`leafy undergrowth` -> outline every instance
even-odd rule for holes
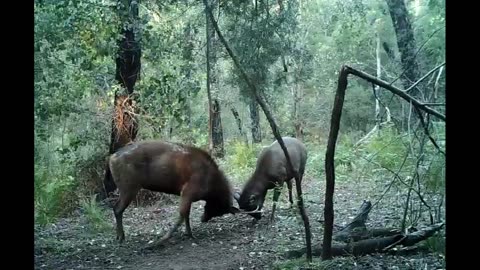
[[[290,260],[283,258],[285,251],[303,247],[304,243],[303,223],[296,207],[290,208],[287,192],[283,192],[274,224],[269,224],[266,217],[254,224],[251,217],[243,215],[229,215],[214,219],[207,223],[199,223],[204,202],[193,203],[191,217],[192,229],[195,239],[185,237],[183,225],[166,246],[156,250],[146,251],[142,249],[148,242],[163,236],[176,220],[178,197],[172,197],[174,203],[166,205],[159,202],[155,205],[143,208],[128,207],[124,215],[124,224],[126,235],[126,242],[120,246],[115,240],[114,220],[112,211],[95,211],[91,201],[84,202],[82,211],[75,216],[45,227],[36,227],[35,236],[35,269],[42,269],[441,269],[446,267],[443,255],[435,252],[419,253],[407,256],[399,256],[376,254],[354,258],[338,258],[324,263],[317,258],[308,266],[304,259]],[[374,184],[364,181],[345,181],[336,183],[335,204],[335,225],[345,225],[353,218],[364,199],[375,201],[381,194],[384,186],[380,185],[378,190],[373,188]],[[313,180],[306,178],[302,186],[305,194],[305,202],[310,220],[314,243],[321,241],[323,226],[324,181]],[[371,210],[367,227],[396,226],[402,215],[401,204],[396,196],[388,193],[379,205]],[[426,246],[438,245],[439,240],[424,241]],[[267,201],[265,217],[270,214],[271,202]],[[107,226],[99,218],[100,214],[109,225]],[[92,223],[101,225],[93,227]],[[269,201],[272,195],[268,193]]]

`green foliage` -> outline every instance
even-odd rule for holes
[[[105,209],[99,206],[96,199],[96,195],[89,198],[84,198],[80,200],[80,207],[83,211],[89,225],[89,229],[95,232],[100,232],[105,231],[112,228],[111,223],[108,222],[107,214]]]
[[[376,68],[376,39],[377,33],[392,52],[381,49],[382,79],[391,81],[402,73],[394,29],[384,1],[335,1],[283,1],[283,12],[276,1],[226,1],[215,7],[220,29],[244,68],[265,97],[283,135],[294,135],[294,90],[298,92],[297,115],[303,124],[309,156],[306,172],[307,176],[320,180],[324,169],[324,159],[332,106],[340,67],[348,64],[374,75]],[[35,219],[44,224],[66,214],[79,205],[78,197],[84,197],[96,192],[101,186],[110,137],[113,96],[119,85],[115,78],[115,59],[119,34],[124,18],[120,18],[116,1],[110,0],[34,1],[35,37],[34,47],[35,195]],[[160,4],[148,1],[139,6],[140,19],[138,23],[142,47],[142,63],[141,78],[135,85],[136,101],[140,110],[138,139],[163,139],[192,144],[206,149],[208,145],[208,105],[206,91],[205,44],[206,40],[204,7],[200,1],[170,1]],[[385,128],[357,149],[352,146],[371,129],[374,123],[374,102],[371,84],[350,77],[342,117],[340,136],[335,156],[337,179],[341,181],[360,177],[377,179],[384,176],[387,168],[397,171],[410,148],[411,137],[405,136],[404,131]],[[229,177],[243,183],[254,170],[260,145],[249,146],[240,141],[237,123],[229,108],[234,107],[240,115],[243,132],[250,136],[251,132],[246,86],[222,46],[217,41],[215,49],[217,57],[217,88],[214,94],[219,98],[227,157],[219,161]],[[422,75],[445,59],[445,2],[437,0],[409,1],[408,6],[414,29],[417,48],[423,46],[417,56]],[[438,155],[438,151],[427,141],[424,148],[425,159],[420,168],[421,179],[428,192],[444,193],[445,160]],[[382,89],[378,95],[389,108],[395,121],[404,117],[401,101]],[[445,148],[445,126],[434,121],[430,131],[441,147]],[[260,109],[261,126],[265,145],[273,140],[270,127]],[[416,159],[410,153],[399,175],[409,177],[415,168]],[[436,102],[444,102],[445,81],[443,75],[438,78]],[[427,86],[432,89],[439,74],[435,73]],[[412,143],[413,152],[418,151],[418,143]]]
[[[257,158],[261,150],[260,145],[248,145],[243,142],[239,141],[234,141],[227,144],[227,154],[224,160],[220,163],[231,180],[239,184],[247,181],[249,176],[254,172],[256,166]]]
[[[75,206],[77,200],[75,192],[74,192],[76,185],[73,177],[69,175],[54,175],[48,172],[45,168],[36,166],[35,169],[34,188],[35,216],[35,222],[38,224],[47,224],[64,215],[70,212]]]
[[[381,129],[380,136],[374,136],[365,146],[367,153],[368,153],[366,158],[369,159],[373,157],[375,161],[379,163],[382,167],[389,168],[395,170],[399,168],[403,161],[403,157],[407,155],[408,150],[407,145],[407,138],[403,134],[399,134],[394,128],[390,127],[389,128]]]
[[[372,128],[375,123],[374,114],[375,103],[373,102],[372,93],[372,87],[363,87],[354,81],[349,84],[348,91],[346,95],[343,109],[341,121],[341,125],[343,132],[349,132],[353,131],[362,132],[368,132]]]
[[[307,263],[305,259],[295,259],[282,261],[278,261],[274,264],[272,269],[277,270],[299,270],[303,269],[320,270],[326,270],[338,265],[338,260],[342,260],[343,259],[333,258],[332,260],[322,261],[318,259],[314,259],[311,263]]]
[[[446,241],[445,236],[436,235],[426,239],[423,243],[423,245],[427,247],[430,251],[435,252],[442,254],[445,254],[446,246]]]
[[[314,182],[315,181],[321,178],[324,171],[325,165],[324,161],[325,159],[325,147],[316,143],[305,143],[308,151],[308,156],[307,163],[305,171],[305,179],[314,178]]]

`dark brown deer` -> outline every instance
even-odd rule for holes
[[[274,189],[273,204],[270,220],[273,221],[277,201],[278,200],[285,181],[287,183],[289,194],[289,201],[293,206],[292,191],[292,181],[295,172],[287,171],[288,166],[285,155],[278,142],[276,141],[261,152],[257,160],[256,169],[244,187],[241,193],[235,193],[234,196],[238,203],[241,210],[251,211],[248,213],[257,220],[261,218],[261,211],[268,190]],[[290,157],[294,170],[299,173],[300,181],[303,177],[307,160],[307,150],[303,143],[298,139],[290,137],[282,137]]]
[[[207,201],[201,221],[206,222],[215,217],[230,213],[234,214],[240,211],[232,205],[233,198],[230,185],[223,173],[208,153],[198,148],[175,143],[156,141],[145,141],[128,144],[110,156],[109,165],[113,179],[119,191],[120,196],[113,209],[116,220],[117,239],[122,243],[125,238],[122,219],[124,211],[142,188],[154,191],[181,196],[178,220],[165,236],[153,245],[159,245],[169,238],[185,220],[187,236],[193,237],[190,226],[189,217],[192,203],[201,200]]]

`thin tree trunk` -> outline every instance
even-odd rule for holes
[[[214,18],[209,6],[207,0],[203,0],[205,7],[205,9],[211,21],[220,40],[224,46],[241,75],[252,92],[256,100],[259,104],[264,112],[268,122],[276,139],[280,145],[285,155],[287,163],[287,170],[295,172],[289,155],[274,119],[263,98],[260,96],[256,86],[247,75],[236,56],[233,53],[227,42],[223,37]],[[311,236],[309,220],[304,207],[300,177],[298,171],[295,174],[295,179],[296,185],[298,206],[304,223],[307,257],[307,261],[312,262]]]
[[[220,105],[217,99],[213,99],[213,106],[212,119],[213,123],[212,127],[213,127],[212,133],[213,151],[213,155],[220,158],[224,157],[224,149],[223,130],[221,118],[221,110]]]
[[[187,82],[187,101],[185,105],[186,124],[189,130],[191,129],[191,113],[192,115],[191,106],[191,102],[192,92],[195,87],[191,81],[191,77],[192,65],[189,63],[193,63],[193,56],[194,44],[193,39],[194,31],[191,23],[188,23],[184,31],[185,40],[187,43],[185,47],[184,46],[183,57],[187,64],[183,67],[183,72],[185,75]],[[194,138],[191,138],[191,133],[187,133],[189,134],[189,139],[190,141]]]
[[[207,13],[206,16],[206,29],[207,47],[206,51],[207,71],[207,94],[209,102],[209,152],[216,157],[221,157],[224,155],[223,136],[223,129],[221,123],[220,106],[217,99],[213,97],[217,86],[217,82],[216,61],[217,61],[215,47],[215,30],[212,26]]]
[[[377,128],[380,128],[381,121],[380,114],[380,110],[379,91],[380,87],[377,85],[374,86],[375,96],[375,121]],[[377,33],[377,38],[376,57],[377,69],[377,73],[376,75],[378,79],[381,79],[381,56],[380,52],[381,48],[381,42],[380,35],[381,34]]]
[[[262,136],[260,126],[260,118],[258,110],[258,106],[256,102],[252,97],[249,103],[250,114],[251,122],[252,142],[255,143],[260,143],[262,140]]]
[[[301,100],[300,94],[298,90],[299,87],[300,86],[296,85],[293,87],[294,95],[293,114],[294,121],[295,135],[299,140],[303,140],[303,130],[302,121],[299,116],[298,109],[299,104]]]
[[[211,56],[212,44],[212,38],[211,27],[208,16],[206,13],[206,38],[207,42],[206,47],[206,56],[207,80],[206,80],[208,104],[209,120],[208,124],[209,144],[208,149],[211,154],[213,152],[212,125],[213,120],[212,111],[212,107],[213,107],[211,94],[212,78]]]
[[[247,143],[248,145],[248,140],[247,136],[243,130],[242,125],[241,119],[237,110],[232,106],[231,109],[231,111],[237,123],[240,134],[243,139],[244,139],[246,145]]]

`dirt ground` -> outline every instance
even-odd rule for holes
[[[95,232],[81,213],[73,217],[63,219],[49,226],[35,229],[35,269],[170,269],[175,270],[198,269],[294,269],[286,266],[283,256],[286,251],[304,247],[304,229],[297,207],[289,208],[286,189],[282,194],[274,224],[269,222],[265,216],[270,214],[271,202],[266,202],[264,218],[255,224],[252,217],[241,215],[228,215],[214,219],[207,223],[200,223],[204,202],[193,203],[191,217],[192,230],[195,240],[184,236],[184,224],[165,247],[154,250],[142,250],[149,242],[164,235],[176,219],[178,211],[176,203],[165,205],[157,204],[153,206],[136,208],[131,205],[124,213],[124,224],[127,239],[121,246],[115,241],[115,236],[113,212],[107,212],[106,220],[111,224],[109,228]],[[445,258],[439,253],[418,253],[407,256],[400,256],[377,254],[355,258],[342,258],[333,260],[325,269],[445,269]],[[364,199],[375,200],[380,194],[382,190],[372,190],[370,184],[352,181],[337,183],[335,197],[335,224],[342,226],[354,217]],[[324,181],[305,179],[303,186],[306,209],[309,216],[312,232],[312,239],[314,243],[321,241],[322,232]],[[390,202],[386,199],[370,212],[368,227],[387,226],[398,223],[401,213],[397,200],[393,197]],[[271,191],[267,196],[271,200]]]

